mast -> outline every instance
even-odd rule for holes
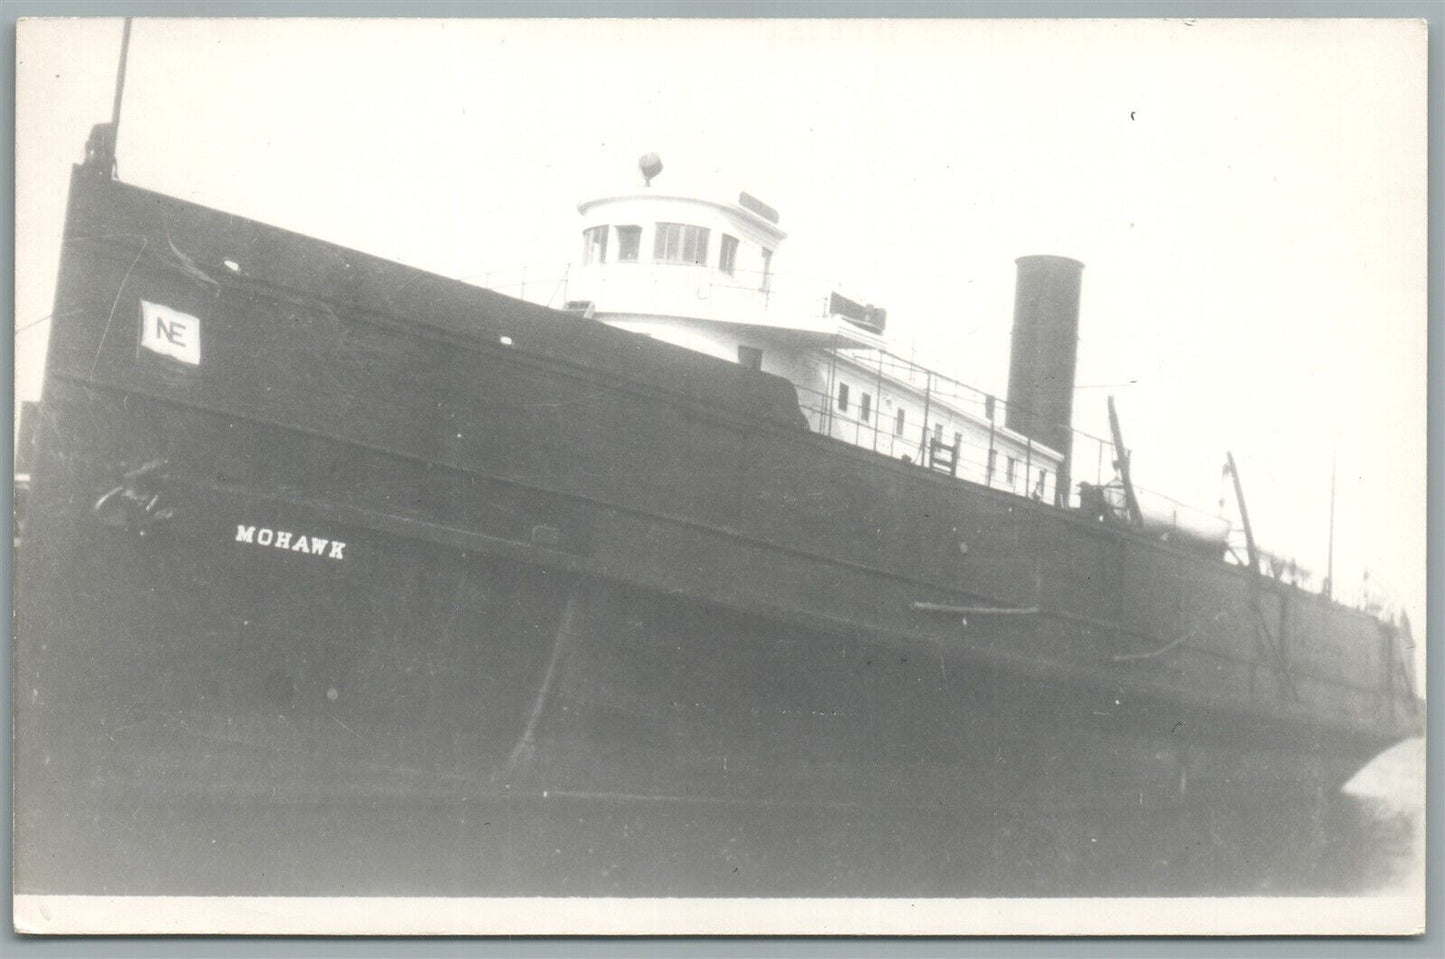
[[[1261,598],[1263,576],[1260,569],[1259,555],[1243,493],[1242,485],[1232,453],[1227,451],[1227,467],[1232,479],[1242,524],[1244,528],[1250,570],[1249,583],[1250,604],[1254,613],[1256,639],[1265,646],[1274,659],[1278,669],[1283,693],[1291,699],[1298,700],[1299,696],[1284,648],[1286,637],[1285,614],[1288,607],[1284,597],[1280,598],[1277,626],[1278,639],[1274,634],[1265,616]]]
[[[132,17],[125,17],[124,22],[111,122],[113,136],[118,136],[120,118],[128,55],[128,50],[132,26]]]
[[[1126,509],[1130,525],[1142,525],[1142,514],[1131,479],[1129,464],[1129,453],[1124,444],[1113,396],[1107,399],[1109,420],[1116,457],[1116,465],[1124,491]]]
[[[1336,496],[1336,473],[1337,461],[1332,452],[1331,487],[1327,570],[1324,590],[1326,598],[1332,598],[1333,588],[1333,560]]]
[[[1253,572],[1258,573],[1259,569],[1258,552],[1243,492],[1242,485],[1232,453],[1227,452],[1227,461],[1245,534],[1249,566]]]
[[[117,173],[116,148],[126,74],[132,23],[132,18],[126,17],[124,21],[111,119],[108,123],[100,123],[93,126],[86,145],[85,169],[96,176],[107,179],[114,179]]]

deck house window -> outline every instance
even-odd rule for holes
[[[654,246],[654,259],[658,262],[705,264],[707,259],[709,236],[710,231],[702,227],[673,223],[658,223]]]
[[[1033,495],[1036,499],[1043,499],[1045,494],[1048,471],[1044,469],[1040,469],[1038,476],[1038,480]]]
[[[848,384],[839,382],[837,403],[839,411],[847,411],[849,407],[849,388]]]
[[[761,370],[763,351],[757,348],[740,345],[738,348],[738,360],[739,364],[747,368],[755,370]]]
[[[906,426],[906,410],[900,407],[897,411],[895,422],[895,435],[900,436],[904,435]]]
[[[719,270],[730,276],[734,275],[738,245],[738,239],[725,233],[721,239],[721,246],[719,260]]]
[[[766,293],[770,291],[771,285],[771,263],[774,250],[764,248],[762,251],[762,269],[760,286],[760,290]]]
[[[1013,456],[1008,456],[1006,466],[1006,482],[1011,486],[1015,483],[1016,475],[1017,459]]]
[[[598,226],[583,230],[584,243],[583,264],[605,263],[609,226]]]
[[[637,262],[639,258],[640,244],[642,228],[637,225],[617,226],[618,242],[618,249],[617,258],[618,262]]]
[[[935,444],[942,444],[943,425],[941,422],[936,422],[934,426],[933,437]]]
[[[990,481],[996,470],[997,450],[990,448],[987,454],[986,481]]]
[[[862,393],[860,403],[860,420],[865,423],[870,422],[871,414],[871,395],[867,393]]]

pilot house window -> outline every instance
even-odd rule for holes
[[[584,243],[583,264],[605,263],[609,226],[596,226],[583,231]]]
[[[847,411],[849,407],[849,386],[845,383],[839,383],[838,392],[837,403],[839,411]]]
[[[618,262],[637,262],[639,258],[640,243],[642,228],[636,225],[617,226],[618,242]]]
[[[738,246],[738,239],[725,233],[721,238],[721,245],[719,259],[719,270],[730,276],[735,272],[736,257]]]
[[[658,223],[654,248],[654,259],[659,262],[667,262],[705,264],[707,260],[709,233],[708,229],[696,226],[672,223]]]
[[[872,396],[867,393],[862,393],[860,403],[860,420],[865,423],[870,422],[871,414]]]

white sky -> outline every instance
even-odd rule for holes
[[[1357,592],[1363,570],[1407,607],[1423,640],[1425,599],[1426,147],[1425,25],[1406,21],[807,21],[139,21],[134,26],[118,156],[122,180],[446,274],[479,281],[488,271],[525,265],[553,272],[578,249],[578,198],[637,183],[636,157],[656,150],[667,165],[657,185],[712,180],[775,205],[790,236],[777,255],[777,271],[838,280],[842,292],[887,307],[894,348],[989,391],[1005,392],[1015,256],[1055,252],[1085,261],[1075,426],[1104,435],[1106,384],[1114,386],[1139,483],[1205,506],[1217,501],[1225,449],[1234,450],[1260,539],[1324,575],[1332,454],[1339,463],[1335,569],[1341,593]],[[120,21],[23,21],[18,39],[17,393],[37,395],[68,177],[92,124],[110,117]]]

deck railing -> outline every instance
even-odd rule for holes
[[[969,418],[975,429],[945,429],[940,436],[929,423],[909,423],[903,435],[896,432],[896,422],[874,408],[864,422],[855,398],[846,412],[837,408],[836,390],[824,392],[797,386],[800,407],[813,430],[876,452],[967,481],[1072,508],[1088,506],[1087,493],[1081,495],[1081,482],[1106,491],[1107,505],[1122,510],[1122,500],[1110,497],[1108,491],[1119,488],[1112,441],[1072,428],[1070,450],[1052,451],[1005,427],[1006,401],[934,373],[934,390],[929,399],[953,416],[948,421],[958,423],[958,413]],[[1159,492],[1136,485],[1135,490],[1162,523],[1195,532],[1229,524],[1214,512],[1194,507]],[[1071,487],[1048,497],[1037,496],[1036,473],[1041,466],[1053,471],[1060,455],[1068,456]],[[1011,482],[1008,473],[1007,456],[1015,454],[1017,472]]]
[[[936,473],[1065,508],[1085,510],[1102,506],[1122,522],[1126,510],[1112,440],[1069,427],[1069,450],[1040,450],[1031,439],[1007,429],[1007,401],[885,350],[850,348],[830,352],[926,397],[928,422],[908,422],[903,435],[896,432],[896,422],[875,407],[864,422],[856,405],[845,412],[837,409],[836,385],[830,375],[825,392],[796,384],[800,407],[811,430]],[[1220,515],[1134,483],[1135,493],[1151,520],[1150,532],[1162,536],[1171,532],[1222,536],[1225,562],[1247,566],[1242,527]],[[580,267],[566,262],[491,269],[463,279],[544,306],[560,308],[588,285],[576,283]],[[739,270],[733,277],[689,264],[674,264],[678,272],[692,271],[708,279],[710,295],[724,296],[762,293],[774,301],[805,288],[829,286],[817,278],[772,273],[765,284],[762,275]],[[1336,602],[1388,618],[1395,606],[1384,583],[1366,574],[1360,582],[1335,581],[1327,589]],[[1314,592],[1326,592],[1324,577],[1267,552],[1261,556],[1261,574],[1279,582]],[[1066,457],[1070,479],[1067,489],[1055,489],[1052,474],[1044,490],[1037,488],[1037,472],[1045,462],[1053,475],[1060,456]],[[970,420],[976,429],[946,428],[939,437],[930,426],[935,409],[946,412],[950,421]],[[826,294],[819,295],[812,315],[826,312]],[[1015,456],[1015,476],[1009,478],[1008,456]]]

